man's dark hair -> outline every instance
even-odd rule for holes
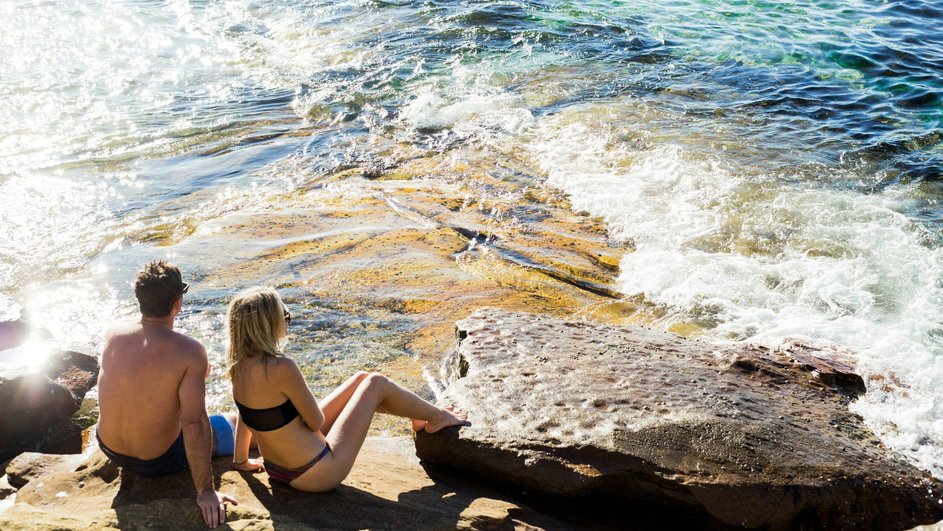
[[[139,304],[141,314],[150,317],[164,317],[170,314],[176,301],[185,291],[185,285],[182,281],[180,270],[173,264],[159,260],[148,262],[136,275],[135,280],[134,291]]]

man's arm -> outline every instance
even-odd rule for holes
[[[197,503],[201,510],[204,520],[210,528],[225,522],[225,510],[223,502],[227,501],[237,504],[236,500],[215,491],[211,471],[211,440],[212,434],[205,408],[205,392],[204,377],[207,373],[208,365],[205,349],[197,343],[199,351],[188,365],[178,391],[181,408],[181,420],[185,449],[191,473],[197,493]]]

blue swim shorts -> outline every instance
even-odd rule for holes
[[[215,457],[233,455],[234,451],[234,441],[235,427],[225,415],[210,415],[209,419],[213,434],[213,444],[212,455]]]

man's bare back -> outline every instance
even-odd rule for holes
[[[173,331],[175,318],[181,310],[189,286],[183,282],[178,267],[156,260],[145,265],[135,278],[135,294],[141,310],[140,322],[116,324],[107,332],[98,383],[100,416],[97,434],[101,450],[114,462],[143,476],[171,475],[189,467],[197,493],[196,500],[207,526],[214,527],[225,522],[225,502],[236,504],[236,499],[215,491],[211,468],[211,458],[213,434],[205,409],[205,379],[208,374],[208,363],[205,349],[199,341]]]
[[[187,371],[194,371],[205,377],[208,367],[205,349],[198,341],[163,326],[146,322],[140,323],[120,323],[108,331],[103,352],[99,382],[100,417],[98,430],[99,436],[111,450],[144,460],[156,458],[168,450],[181,432],[181,405],[179,395],[180,384]]]

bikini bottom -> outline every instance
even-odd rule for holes
[[[288,485],[295,479],[312,467],[331,451],[330,447],[327,443],[322,451],[318,454],[308,463],[298,468],[292,469],[286,469],[264,460],[264,469],[272,481]]]

